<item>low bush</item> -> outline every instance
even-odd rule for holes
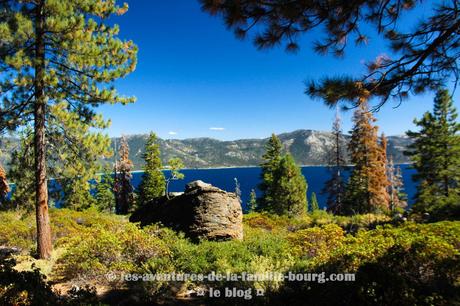
[[[347,235],[341,242],[331,249],[331,255],[313,258],[313,266],[300,261],[293,268],[297,273],[310,272],[341,273],[355,273],[356,282],[328,282],[324,284],[308,283],[285,283],[277,299],[281,296],[291,303],[297,303],[306,299],[317,305],[339,305],[348,304],[371,305],[452,305],[459,301],[460,286],[458,282],[460,278],[460,222],[442,222],[433,224],[421,224],[409,223],[399,227],[393,227],[388,225],[369,231],[360,230],[356,235]]]
[[[68,237],[65,241],[65,246],[66,250],[58,261],[59,270],[58,274],[66,280],[74,279],[79,280],[102,283],[107,283],[106,274],[111,273],[118,275],[122,273],[135,273],[148,259],[157,257],[168,256],[169,250],[165,243],[159,238],[140,229],[138,225],[130,223],[125,223],[122,227],[116,228],[107,228],[102,225],[94,225],[90,227],[82,229],[78,235],[72,237]]]
[[[54,281],[61,279],[75,284],[86,283],[129,289],[144,300],[156,301],[167,296],[174,299],[175,293],[198,289],[233,287],[244,289],[266,289],[266,298],[253,300],[254,304],[301,304],[306,300],[313,304],[324,305],[358,304],[363,305],[379,304],[383,305],[394,304],[449,305],[459,300],[460,258],[460,222],[451,221],[423,224],[408,222],[397,225],[390,225],[388,217],[369,214],[360,216],[346,217],[333,216],[323,211],[317,211],[300,218],[290,218],[257,213],[251,213],[244,217],[244,240],[220,242],[206,241],[195,243],[172,230],[159,225],[152,225],[141,228],[122,217],[110,215],[91,210],[80,212],[65,210],[50,210],[56,251],[57,263],[52,266],[52,275]],[[308,282],[288,282],[281,280],[246,282],[241,280],[209,282],[203,280],[175,281],[124,282],[120,279],[111,282],[105,278],[109,272],[119,275],[123,273],[151,274],[164,273],[239,274],[243,273],[262,274],[272,272],[285,273],[289,271],[296,273],[322,272],[329,273],[356,273],[356,282],[327,282],[323,284]],[[34,244],[34,216],[15,212],[2,212],[0,218],[0,245],[19,246],[31,249]],[[11,298],[10,292],[4,286],[1,290]]]
[[[342,228],[334,224],[328,224],[321,227],[316,227],[300,230],[294,233],[289,234],[288,238],[291,244],[293,252],[300,258],[310,260],[313,266],[316,262],[321,262],[329,260],[336,249],[342,245],[345,238],[344,232]]]
[[[17,247],[23,250],[28,251],[32,248],[35,242],[36,234],[35,221],[30,214],[27,214],[21,211],[2,211],[0,214],[0,246]]]
[[[260,274],[274,272],[282,273],[288,270],[294,262],[288,241],[281,235],[272,234],[261,228],[248,228],[245,232],[245,239],[241,241],[228,241],[224,242],[204,241],[197,243],[192,243],[182,235],[178,235],[164,229],[157,233],[170,248],[170,258],[153,257],[145,264],[142,273],[152,274],[169,272],[182,273],[195,273],[204,275],[217,274],[225,275],[229,273],[240,275],[244,272],[254,274]],[[211,283],[205,280],[198,280],[193,282],[189,281],[184,283],[176,282],[150,282],[141,284],[147,292],[151,294],[167,287],[178,287],[195,288],[199,286],[211,286],[215,288],[233,287],[252,288],[263,288],[267,290],[273,290],[279,287],[282,282],[276,281],[244,282],[240,280],[231,281],[229,280],[215,281]]]
[[[52,232],[52,239],[55,245],[59,246],[64,243],[67,237],[73,237],[77,236],[86,228],[98,225],[108,230],[115,230],[123,228],[127,222],[126,218],[106,213],[100,213],[95,209],[89,209],[81,212],[67,209],[50,209],[50,217]],[[27,253],[34,249],[36,241],[36,223],[34,213],[23,211],[0,211],[0,245],[11,247],[18,247],[22,249]]]
[[[265,213],[251,213],[244,216],[244,223],[248,226],[254,228],[262,228],[269,231],[287,231],[294,232],[298,230],[319,226],[320,227],[329,224],[335,224],[341,227],[348,232],[355,232],[361,229],[372,229],[379,225],[390,223],[391,219],[389,216],[381,214],[368,214],[349,216],[340,216],[334,215],[323,210],[316,210],[300,217],[290,218],[286,216],[281,216]]]
[[[83,211],[77,211],[69,209],[52,209],[50,212],[50,218],[52,229],[53,241],[58,245],[65,243],[67,237],[74,237],[80,235],[80,233],[86,229],[96,226],[100,226],[108,231],[117,231],[122,229],[127,223],[126,217],[124,217],[112,214],[99,212],[94,207]]]

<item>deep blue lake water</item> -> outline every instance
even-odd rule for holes
[[[241,196],[243,203],[243,209],[248,201],[251,190],[255,189],[257,195],[260,196],[260,191],[256,188],[260,181],[261,168],[257,167],[245,167],[243,168],[196,169],[186,169],[181,171],[185,176],[184,180],[180,180],[172,181],[170,185],[170,192],[183,192],[186,184],[192,181],[199,180],[209,183],[226,191],[235,192],[235,177],[240,184]],[[330,177],[330,173],[327,167],[319,166],[307,166],[302,168],[302,173],[306,178],[308,185],[307,195],[309,200],[313,191],[316,193],[320,207],[324,209],[327,195],[320,194],[325,183]],[[408,196],[409,205],[413,204],[413,198],[416,191],[416,185],[411,178],[415,171],[408,165],[400,165],[403,177],[405,192]],[[140,183],[143,172],[142,171],[133,172],[133,185],[136,189]],[[55,189],[59,190],[59,185],[52,179],[49,183],[50,190]],[[350,170],[344,173],[344,177],[348,178]],[[59,200],[54,204],[59,207]],[[14,193],[14,184],[12,184],[12,188]],[[168,176],[168,170],[164,173]]]
[[[251,189],[255,189],[257,194],[260,195],[260,191],[257,190],[257,186],[260,182],[260,173],[261,171],[259,167],[248,167],[244,168],[231,168],[209,169],[188,169],[180,171],[185,175],[184,180],[172,181],[170,188],[170,192],[181,192],[185,190],[185,185],[189,182],[196,180],[200,180],[230,192],[234,192],[235,188],[235,184],[234,177],[238,180],[242,194],[243,207],[248,202]],[[309,166],[307,167],[302,167],[302,172],[306,179],[308,184],[307,196],[309,200],[312,192],[316,193],[320,207],[325,207],[326,195],[320,194],[324,184],[330,177],[330,172],[326,167],[318,166]],[[412,203],[412,199],[415,194],[415,184],[410,177],[415,173],[415,170],[410,168],[410,165],[400,165],[402,171],[405,188],[405,191],[408,195],[410,205]],[[134,188],[138,186],[141,180],[142,172],[133,172],[133,182]],[[345,176],[350,175],[347,171]]]

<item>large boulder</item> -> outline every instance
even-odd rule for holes
[[[234,239],[242,240],[243,234],[242,217],[243,215],[240,203],[236,195],[222,190],[209,184],[199,181],[194,181],[187,185],[184,193],[180,194],[176,194],[168,200],[164,197],[148,204],[131,215],[130,222],[140,222],[142,226],[153,223],[161,222],[164,225],[183,232],[189,237],[193,239],[223,240]]]

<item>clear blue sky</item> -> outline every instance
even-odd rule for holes
[[[313,101],[304,94],[304,81],[328,75],[338,75],[363,72],[363,60],[371,60],[387,50],[381,41],[371,39],[369,47],[349,48],[344,59],[336,59],[331,56],[321,56],[314,53],[310,47],[317,34],[313,34],[303,39],[300,52],[293,54],[285,53],[282,48],[258,52],[249,39],[241,41],[235,38],[232,32],[227,30],[220,18],[212,17],[201,11],[198,1],[185,0],[152,1],[148,0],[127,0],[131,9],[124,15],[113,20],[120,25],[122,37],[132,39],[139,47],[137,70],[116,84],[120,93],[137,96],[137,102],[126,106],[104,106],[99,109],[105,117],[113,120],[108,132],[112,137],[124,134],[138,134],[153,131],[163,138],[211,137],[224,140],[246,138],[267,138],[272,132],[279,133],[302,129],[329,130],[335,112],[318,101]],[[397,109],[392,108],[398,103],[389,102],[377,115],[378,124],[387,135],[401,134],[413,127],[412,120],[432,107],[432,95],[412,97]],[[351,113],[344,113],[343,118],[345,131],[349,131]],[[421,10],[415,14],[421,16],[426,13]],[[459,100],[456,93],[456,107]]]

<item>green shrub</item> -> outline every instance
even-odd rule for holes
[[[245,232],[245,239],[241,241],[227,241],[223,242],[205,241],[196,244],[180,235],[175,234],[168,230],[156,228],[158,235],[170,247],[171,257],[167,259],[155,257],[150,259],[144,266],[144,273],[163,273],[167,272],[184,273],[196,273],[206,275],[213,273],[220,274],[225,274],[229,273],[236,274],[246,273],[259,274],[277,271],[284,272],[288,270],[295,261],[291,254],[288,241],[281,235],[270,233],[260,228],[247,228]],[[215,288],[233,287],[250,288],[263,288],[267,290],[274,290],[282,284],[278,281],[245,282],[240,281],[217,281],[211,283],[197,280],[183,283],[177,282],[155,282],[141,283],[145,290],[151,294],[165,288],[184,286],[188,288],[195,288],[199,286],[211,286]]]
[[[253,212],[246,215],[244,215],[244,223],[251,227],[256,228],[260,228],[271,231],[275,226],[275,225],[271,217],[267,214],[257,213]]]
[[[315,262],[320,262],[329,260],[335,249],[341,246],[345,238],[342,228],[334,224],[329,224],[323,226],[300,230],[294,233],[291,233],[288,237],[293,250],[297,256],[309,259],[314,259]]]
[[[285,231],[294,232],[298,230],[319,226],[323,226],[329,224],[336,224],[348,232],[355,232],[360,229],[372,229],[379,225],[385,224],[391,222],[391,218],[389,216],[382,214],[368,214],[349,216],[337,216],[323,210],[316,210],[303,216],[293,218],[266,213],[251,213],[244,216],[244,224],[253,228],[262,228],[269,231]]]
[[[65,279],[71,279],[96,280],[103,283],[106,282],[105,278],[105,274],[110,272],[116,274],[132,272],[136,272],[149,258],[155,257],[168,256],[169,252],[168,247],[159,238],[148,233],[140,229],[137,224],[127,223],[123,227],[116,229],[109,229],[101,225],[95,225],[82,230],[77,236],[68,238],[65,243],[66,251],[58,261],[59,268],[59,274]]]
[[[65,242],[65,238],[78,236],[82,230],[95,226],[100,226],[109,231],[117,231],[122,229],[127,223],[127,221],[124,217],[107,213],[98,212],[96,208],[92,208],[82,211],[77,211],[69,209],[54,209],[50,210],[50,218],[52,229],[53,241],[55,241],[58,246]]]
[[[51,276],[56,280],[60,278],[76,283],[80,282],[128,288],[144,300],[155,301],[157,297],[173,296],[177,291],[210,287],[262,288],[266,290],[267,299],[255,301],[276,304],[301,304],[306,300],[313,304],[382,304],[451,304],[458,299],[460,272],[460,222],[442,222],[426,224],[407,222],[399,226],[386,224],[389,220],[387,216],[370,214],[347,217],[334,216],[323,211],[316,211],[301,218],[252,213],[244,217],[244,240],[220,242],[206,241],[195,243],[172,230],[159,225],[152,225],[141,228],[137,224],[128,223],[126,218],[98,212],[92,209],[80,212],[63,209],[51,209],[54,244],[63,252],[56,252],[57,263]],[[223,274],[260,273],[275,272],[284,273],[288,271],[297,272],[356,273],[356,281],[351,283],[332,283],[319,284],[276,281],[244,282],[240,280],[235,282],[224,281],[218,282],[193,281],[181,282],[158,281],[146,282],[109,282],[105,278],[105,273],[197,273],[208,274],[213,272]],[[35,244],[35,223],[33,215],[19,212],[2,212],[0,216],[0,245],[17,246],[29,249]]]
[[[116,215],[104,213],[100,213],[95,209],[92,208],[84,211],[77,211],[66,209],[50,209],[50,219],[52,231],[52,238],[55,246],[59,246],[64,243],[67,237],[74,237],[79,235],[83,229],[98,225],[103,227],[108,230],[118,230],[124,227],[127,222],[125,218]],[[36,243],[36,226],[35,215],[33,212],[17,211],[7,211],[5,212],[0,212],[0,245],[23,248],[26,251],[33,249]]]
[[[409,223],[399,227],[393,227],[388,225],[369,231],[360,230],[356,235],[348,235],[344,241],[344,244],[332,255],[335,257],[343,257],[347,259],[346,264],[349,270],[355,270],[364,263],[373,262],[377,261],[391,248],[395,246],[400,246],[407,248],[416,243],[428,243],[431,241],[437,241],[453,247],[460,250],[460,225],[456,223],[443,222],[436,224],[421,224]]]
[[[308,265],[297,262],[294,271],[299,272],[316,272],[336,273],[351,272],[356,273],[356,282],[328,282],[324,284],[306,283],[286,283],[278,297],[282,297],[285,303],[294,304],[306,300],[314,304],[325,305],[341,305],[345,304],[366,305],[451,305],[458,302],[460,289],[458,281],[460,277],[460,222],[442,222],[434,224],[421,224],[409,223],[399,227],[393,227],[388,225],[369,231],[360,230],[356,235],[347,235],[337,247],[333,247],[329,256],[311,258]]]
[[[10,211],[6,212],[0,212],[0,245],[11,247],[16,247],[20,248],[24,250],[30,250],[33,246],[35,242],[36,234],[35,220],[31,216],[20,211]]]
[[[349,216],[342,216],[334,215],[325,211],[321,210],[316,210],[318,211],[313,211],[310,215],[312,222],[311,221],[312,226],[319,226],[333,223],[338,225],[344,229],[348,232],[354,232],[360,229],[372,229],[379,225],[391,222],[391,218],[384,214],[365,214]]]

